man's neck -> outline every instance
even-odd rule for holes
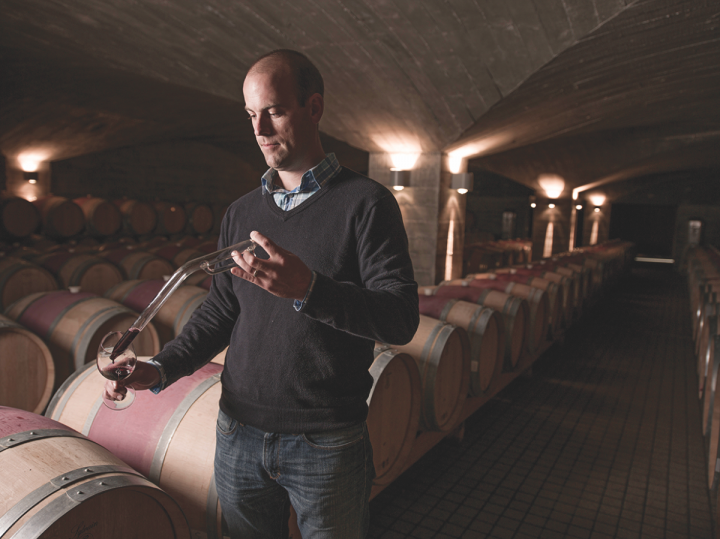
[[[294,170],[289,170],[277,171],[278,175],[278,181],[286,191],[291,191],[299,186],[302,181],[302,177],[307,171],[316,166],[326,158],[326,156],[322,148],[319,148],[305,161],[304,166],[301,166]]]

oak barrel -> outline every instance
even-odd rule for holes
[[[50,399],[55,379],[55,370],[52,356],[46,344],[35,334],[0,314],[0,405],[38,413],[42,412]]]
[[[4,310],[9,305],[21,298],[32,293],[49,291],[58,289],[58,283],[51,273],[40,266],[19,258],[9,257],[2,257],[0,261],[0,310]]]
[[[161,279],[165,276],[169,276],[174,273],[175,268],[171,262],[146,251],[138,250],[133,246],[127,246],[101,252],[101,256],[114,264],[122,270],[126,279]]]
[[[180,267],[189,261],[206,255],[205,253],[194,248],[188,247],[175,243],[171,243],[157,248],[149,249],[149,251],[160,257],[173,263],[174,267]]]
[[[477,288],[497,290],[526,300],[529,306],[529,338],[527,342],[528,351],[532,354],[537,354],[547,338],[549,325],[549,301],[547,293],[539,289],[519,283],[487,278],[477,278],[470,281],[469,286]]]
[[[150,204],[142,201],[130,199],[120,199],[113,202],[119,209],[122,215],[123,221],[123,230],[130,235],[139,236],[150,234],[157,227],[157,213],[154,207]]]
[[[403,471],[408,456],[416,439],[419,424],[421,401],[421,385],[420,376],[416,362],[409,354],[402,353],[384,346],[377,346],[375,350],[375,359],[369,371],[375,381],[367,401],[369,407],[367,425],[373,450],[373,457],[376,474],[374,485],[387,485]]]
[[[21,239],[28,237],[40,227],[41,218],[36,207],[32,203],[25,199],[20,197],[8,196],[10,197],[0,197],[0,237],[10,240]]]
[[[500,314],[491,308],[481,306],[477,304],[446,297],[421,295],[419,299],[420,313],[427,316],[461,327],[467,331],[470,342],[470,396],[485,395],[502,372],[505,346],[505,332],[504,323]]]
[[[113,301],[83,292],[54,291],[29,295],[14,303],[6,310],[5,315],[42,338],[48,345],[54,359],[56,372],[56,388],[75,370],[82,367],[87,362],[94,362],[100,342],[109,331],[126,331],[137,318],[136,313]],[[133,342],[137,355],[156,355],[160,349],[158,337],[154,327],[150,323]]]
[[[176,500],[184,512],[192,529],[207,533],[209,537],[222,537],[218,534],[221,513],[214,482],[215,429],[221,390],[220,377],[223,366],[210,362],[190,376],[182,378],[156,395],[149,391],[137,391],[134,403],[120,414],[101,405],[100,394],[105,381],[92,364],[73,374],[54,396],[45,415],[79,431],[90,439],[100,444],[156,484]]]
[[[53,274],[57,279],[61,287],[66,288],[79,286],[82,291],[98,295],[102,295],[109,289],[123,280],[123,274],[116,266],[104,258],[89,254],[59,250],[35,257],[34,262],[42,266]]]
[[[207,290],[194,286],[181,286],[169,296],[164,304],[152,319],[162,346],[177,336],[189,319],[192,314],[202,303],[207,295]],[[148,306],[166,284],[165,280],[128,280],[117,285],[106,293],[105,297],[121,304],[139,314]]]
[[[63,197],[54,196],[50,195],[45,197],[40,198],[33,202],[41,216],[43,233],[51,238],[58,239],[68,238],[79,234],[83,231],[85,224],[85,217],[81,208],[71,200]]]
[[[123,537],[150,539],[190,539],[190,529],[180,507],[172,498],[139,474],[111,452],[62,424],[26,411],[0,406],[0,467],[3,479],[0,483],[0,537],[19,539],[49,539],[64,538],[81,539]]]
[[[493,278],[517,283],[546,292],[548,297],[548,320],[549,324],[547,338],[551,340],[560,333],[565,321],[565,313],[562,302],[562,297],[563,293],[562,286],[546,279],[535,276],[524,276],[511,273],[501,273],[499,274],[493,274]]]
[[[185,205],[185,209],[187,217],[186,231],[191,234],[206,234],[212,231],[214,223],[214,214],[212,208],[206,204],[194,203],[189,203]]]
[[[104,199],[88,195],[88,196],[75,199],[73,200],[82,210],[85,217],[85,223],[86,233],[92,236],[99,237],[109,236],[117,233],[120,229],[122,225],[122,216],[117,206]]]
[[[180,233],[184,230],[187,220],[185,210],[181,205],[170,202],[161,201],[157,201],[152,204],[157,212],[158,220],[155,232],[162,235],[171,235]]]
[[[483,289],[464,286],[440,286],[432,289],[429,294],[438,296],[459,299],[491,308],[499,312],[503,318],[505,329],[505,352],[504,371],[510,372],[514,370],[520,360],[522,353],[525,349],[529,330],[529,308],[526,300],[491,289]]]
[[[417,331],[410,344],[399,346],[389,345],[399,351],[410,354],[417,362],[421,379],[422,397],[420,425],[423,430],[447,432],[455,427],[461,413],[469,388],[470,353],[467,333],[462,329],[420,314],[420,323]]]
[[[207,254],[213,253],[218,250],[218,241],[217,237],[212,237],[204,240],[203,242],[193,246],[194,248]]]
[[[708,484],[712,492],[716,492],[720,483],[720,471],[718,468],[718,460],[720,460],[720,391],[718,391],[718,375],[720,371],[720,336],[715,335],[711,345],[711,351],[713,356],[712,367],[709,374],[710,380],[707,389],[705,393],[705,397],[708,402],[707,417],[704,417],[703,426],[705,436],[707,461],[708,479]]]
[[[716,338],[718,335],[719,304],[715,304],[714,315],[708,317],[707,324],[707,341],[705,346],[704,357],[705,369],[699,377],[700,380],[699,395],[702,402],[702,422],[703,434],[708,435],[711,421],[710,417],[713,413],[714,399],[714,393],[716,390],[718,365],[715,364],[718,359],[715,355],[714,349]]]

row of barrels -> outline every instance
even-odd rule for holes
[[[130,199],[119,199],[111,201],[90,195],[73,199],[59,196],[49,195],[30,202],[21,197],[7,196],[0,199],[0,238],[12,241],[26,238],[37,231],[52,239],[63,239],[76,237],[83,233],[91,237],[105,237],[121,234],[136,236],[145,236],[151,234],[207,234],[213,231],[215,224],[220,222],[225,208],[213,208],[207,204],[197,203],[178,204],[165,201],[148,202]]]
[[[29,294],[60,289],[76,289],[102,296],[110,289],[127,279],[163,279],[173,274],[177,268],[189,261],[217,250],[217,237],[200,238],[189,236],[180,241],[170,242],[166,238],[158,237],[140,244],[133,243],[113,242],[95,245],[62,244],[51,246],[43,251],[28,247],[18,247],[4,251],[0,259],[0,309],[4,309],[13,302]],[[191,276],[187,282],[209,289],[211,279],[206,273],[198,273]]]
[[[491,271],[497,268],[511,266],[517,264],[530,263],[532,256],[532,242],[524,239],[516,239],[512,240],[503,240],[479,242],[465,245],[463,251],[463,274],[467,275],[476,272]]]
[[[446,432],[455,428],[467,398],[495,395],[506,378],[502,374],[517,372],[524,357],[530,363],[555,340],[559,338],[594,300],[603,286],[611,285],[627,266],[633,246],[627,243],[616,243],[516,267],[500,268],[496,272],[469,275],[462,279],[443,282],[437,286],[420,287],[420,326],[411,343],[404,346],[383,345],[414,357],[418,365],[422,380],[420,430]]]
[[[373,443],[377,486],[386,485],[405,469],[408,457],[420,433],[430,431],[447,433],[458,425],[467,397],[494,394],[505,382],[500,373],[518,371],[520,354],[528,355],[531,307],[527,297],[513,296],[494,288],[484,293],[483,304],[442,295],[453,287],[469,292],[480,288],[471,285],[443,283],[432,295],[421,295],[422,315],[419,329],[411,343],[403,347],[377,343],[374,362],[369,370],[375,381],[369,399],[368,429]],[[221,517],[212,472],[215,439],[213,429],[220,389],[219,378],[222,368],[222,356],[158,395],[140,392],[133,406],[119,415],[99,406],[99,396],[104,380],[90,363],[73,372],[56,392],[46,412],[47,417],[72,428],[108,449],[117,457],[167,492],[183,511],[191,528],[213,537],[222,537]],[[590,290],[584,283],[593,282],[591,265],[598,269],[602,256],[596,253],[582,255],[589,260],[581,263],[582,271],[569,270],[570,260],[562,262],[550,260],[538,262],[547,274],[556,265],[582,284],[552,289],[556,301],[571,301],[572,313],[576,313],[576,289],[583,294]],[[119,303],[138,311],[151,300],[160,282],[137,280],[125,281],[107,293]],[[174,317],[166,316],[164,337],[160,338],[161,311],[153,321],[159,341],[175,333],[170,328],[202,302],[196,297],[179,298]],[[548,339],[562,331],[568,322],[564,315],[556,322],[544,322],[543,331]],[[535,312],[537,319],[550,310],[548,290],[541,290]],[[521,343],[510,356],[506,356],[508,324],[513,327],[509,334],[521,335]],[[522,276],[527,267],[507,268],[505,275]],[[177,294],[196,287],[181,287]],[[591,298],[583,295],[582,306]],[[62,290],[48,294],[69,294]]]
[[[708,479],[708,486],[711,492],[717,494],[720,481],[720,470],[717,464],[720,460],[720,392],[717,387],[718,375],[720,368],[720,333],[719,329],[720,305],[720,251],[712,247],[698,247],[690,248],[687,259],[688,282],[695,355],[697,366],[699,397],[702,407],[702,426],[706,447]]]

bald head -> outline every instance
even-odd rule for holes
[[[248,77],[252,74],[270,74],[280,76],[289,75],[295,83],[295,92],[299,105],[304,106],[309,97],[317,93],[324,97],[324,81],[318,69],[306,56],[299,52],[287,49],[279,49],[266,54],[257,59],[248,71]]]

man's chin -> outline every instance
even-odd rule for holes
[[[269,154],[264,155],[266,163],[270,167],[279,170],[283,165],[283,159],[279,156],[273,153]]]

